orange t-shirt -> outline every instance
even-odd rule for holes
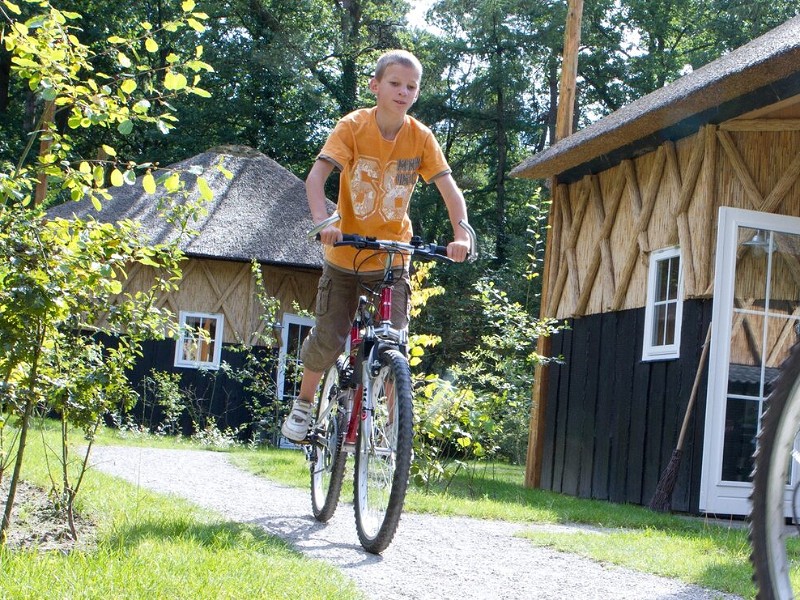
[[[412,238],[412,227],[408,212],[409,202],[419,175],[428,183],[451,170],[439,145],[430,129],[409,115],[394,140],[390,141],[383,138],[377,125],[374,108],[356,110],[340,120],[317,157],[332,162],[341,172],[339,185],[338,212],[341,218],[337,225],[342,232],[406,242]],[[374,271],[383,269],[383,256],[373,256],[371,251],[359,251],[351,247],[334,247],[326,246],[325,260],[337,267],[349,270]]]

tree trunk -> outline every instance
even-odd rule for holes
[[[9,486],[9,491],[2,520],[0,524],[0,545],[5,545],[10,524],[17,486],[21,475],[22,464],[31,418],[35,405],[35,397],[36,381],[38,377],[38,368],[43,342],[43,334],[39,331],[37,345],[32,358],[28,381],[27,395],[20,432],[19,443],[14,467]]]
[[[508,148],[507,133],[505,127],[505,112],[504,91],[502,86],[496,86],[497,91],[495,143],[497,156],[497,164],[495,178],[496,245],[495,250],[497,264],[505,264],[507,252],[506,211],[506,194],[505,181],[508,156]]]
[[[0,114],[4,114],[8,111],[9,101],[10,77],[11,58],[9,53],[4,50],[0,50]]]
[[[338,96],[341,113],[346,114],[356,109],[358,96],[358,72],[356,59],[359,51],[360,32],[362,12],[361,2],[357,0],[344,0],[341,5],[343,9],[340,19],[341,27],[342,53],[340,60],[342,71],[340,82],[340,92]]]
[[[0,524],[0,545],[5,545],[11,522],[11,517],[17,488],[21,473],[22,463],[27,436],[29,430],[31,417],[35,403],[32,392],[26,402],[20,434],[19,445],[14,468],[9,485],[9,491],[2,520]]]

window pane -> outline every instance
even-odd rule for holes
[[[667,299],[668,293],[669,260],[661,260],[656,263],[657,275],[655,296],[654,300],[657,302],[662,302]]]
[[[196,338],[192,337],[188,333],[184,338],[182,346],[183,355],[182,360],[194,362],[198,360],[198,342]]]
[[[679,256],[671,256],[653,262],[655,270],[652,312],[652,330],[651,347],[670,346],[677,343],[676,338],[679,288],[680,260]]]
[[[653,333],[652,346],[661,346],[665,345],[665,334],[667,305],[663,304],[659,304],[654,307],[654,316]]]
[[[759,403],[755,401],[734,399],[729,398],[727,402],[725,422],[726,423],[723,455],[722,460],[722,480],[744,482],[749,481],[752,470],[752,456],[756,445]]]
[[[676,316],[677,306],[675,302],[671,302],[665,306],[666,310],[666,317],[664,325],[664,345],[671,345],[675,343]]]
[[[670,300],[677,300],[678,296],[679,274],[679,257],[671,257],[668,262],[668,281],[667,298]]]

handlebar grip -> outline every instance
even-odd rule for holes
[[[442,246],[436,245],[431,247],[432,252],[435,254],[446,257],[448,254],[447,249],[448,251],[447,246]]]

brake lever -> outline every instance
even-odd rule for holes
[[[466,219],[459,220],[459,225],[467,232],[469,239],[469,250],[467,258],[468,262],[474,262],[478,259],[477,236],[475,231],[467,221]]]
[[[339,221],[341,218],[338,212],[334,212],[331,216],[326,219],[322,221],[308,232],[307,236],[309,240],[320,240],[319,236],[320,232],[330,225],[331,225]]]

